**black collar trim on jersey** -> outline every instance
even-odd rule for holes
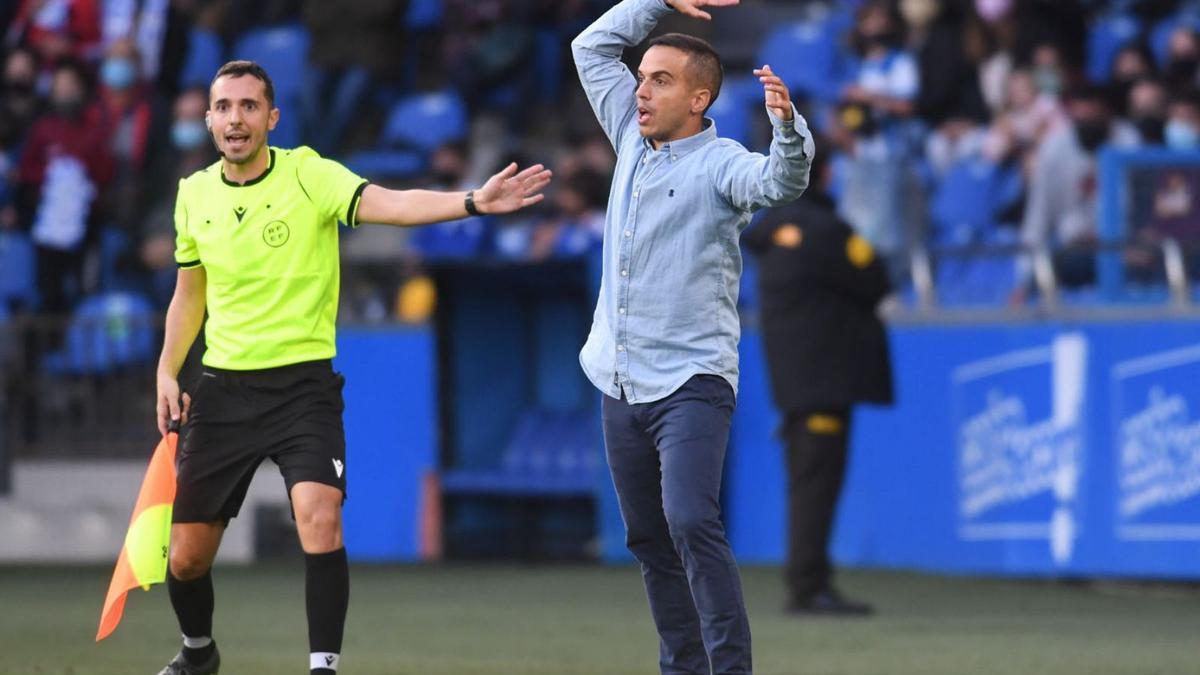
[[[270,156],[269,165],[265,171],[257,177],[244,183],[239,183],[231,181],[226,177],[222,169],[220,173],[222,181],[227,185],[233,187],[248,187],[262,182],[271,172],[275,165],[275,148],[269,148],[269,152]]]

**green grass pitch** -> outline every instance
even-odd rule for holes
[[[1135,675],[1200,673],[1200,592],[1183,586],[1144,590],[1126,586],[1091,587],[940,577],[872,571],[848,572],[840,578],[849,594],[878,603],[879,616],[865,620],[800,620],[781,614],[781,581],[777,568],[745,568],[744,580],[754,636],[755,672],[761,675],[986,675],[990,674]],[[631,567],[442,565],[438,566],[355,566],[352,571],[352,599],[341,673],[348,675],[559,675],[656,673],[657,646],[637,570]],[[0,568],[0,674],[137,675],[155,673],[178,648],[177,630],[164,588],[132,592],[123,623],[112,638],[98,645],[93,640],[109,568]],[[217,569],[216,636],[223,652],[223,675],[266,675],[307,673],[302,563]]]

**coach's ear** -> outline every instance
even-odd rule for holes
[[[269,114],[268,119],[268,131],[273,131],[278,123],[280,115],[280,110],[277,108],[272,108]]]
[[[207,111],[205,113],[205,125],[208,130],[211,131],[212,124],[211,117],[211,112]]]

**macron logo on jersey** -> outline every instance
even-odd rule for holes
[[[239,223],[241,222],[246,212],[245,207],[236,207],[234,210],[236,216]]]
[[[335,470],[337,477],[341,479],[344,469],[344,463],[338,459],[334,458],[332,460]]]

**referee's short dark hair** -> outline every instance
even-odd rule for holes
[[[663,46],[674,48],[684,52],[688,57],[687,69],[693,82],[712,91],[709,107],[718,99],[723,81],[724,71],[719,55],[710,43],[700,38],[680,33],[669,33],[653,39],[649,44],[650,47]]]
[[[219,69],[210,84],[210,92],[212,84],[215,84],[216,80],[224,76],[238,77],[248,75],[263,81],[265,96],[271,108],[275,107],[275,92],[272,80],[263,67],[255,62],[247,60],[235,60],[226,63]]]

